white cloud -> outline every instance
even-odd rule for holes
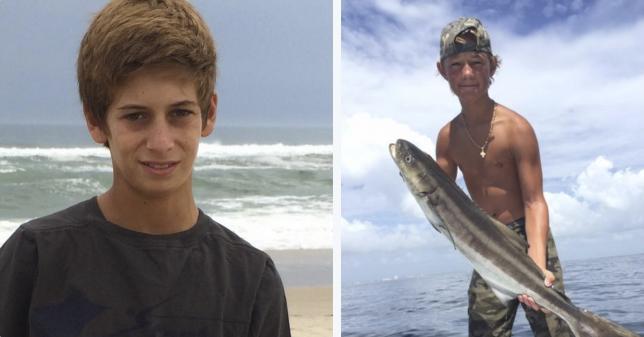
[[[450,247],[447,241],[427,223],[418,223],[400,224],[393,226],[380,226],[368,221],[348,221],[342,217],[341,229],[342,227],[342,249],[346,252],[392,251],[397,251],[403,249],[413,249],[422,247],[427,248],[435,248],[444,249]]]
[[[558,237],[604,238],[608,235],[635,230],[644,230],[644,219],[641,215],[642,200],[644,199],[644,169],[637,171],[633,171],[629,169],[619,170],[613,170],[613,163],[601,156],[595,159],[585,170],[578,175],[570,193],[546,193],[551,216],[551,226]]]
[[[401,1],[381,0],[375,0],[375,6],[386,13],[395,17],[408,27],[423,27],[432,26],[439,28],[443,19],[451,13],[451,7],[448,2],[421,2],[413,3]]]
[[[341,136],[341,161],[343,178],[351,179],[361,179],[368,175],[372,170],[377,169],[385,164],[393,164],[387,146],[400,138],[404,138],[415,143],[425,151],[433,153],[434,145],[433,141],[424,135],[420,134],[404,124],[388,118],[373,117],[365,112],[347,116],[344,120]]]
[[[398,214],[408,194],[404,184],[398,175],[398,171],[389,154],[388,146],[399,138],[403,138],[412,142],[427,152],[433,155],[435,147],[433,141],[426,136],[417,132],[407,125],[388,118],[374,117],[366,113],[359,113],[345,117],[342,127],[340,160],[342,172],[342,211],[344,215],[351,217],[389,213]],[[416,211],[412,207],[404,206],[410,216],[417,217]]]

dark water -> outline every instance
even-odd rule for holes
[[[342,337],[386,336],[409,337],[423,336],[432,337],[467,336],[467,298],[466,291],[469,284],[470,272],[459,272],[418,278],[387,281],[342,287]],[[644,254],[636,255],[564,262],[564,274],[567,294],[577,306],[590,310],[644,336]],[[522,310],[519,309],[513,331],[513,336],[522,337],[531,337],[532,335]]]

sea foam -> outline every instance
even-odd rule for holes
[[[206,158],[214,157],[257,156],[293,156],[316,155],[331,155],[333,150],[333,145],[285,145],[280,143],[274,144],[254,144],[232,145],[225,145],[214,143],[201,143],[199,149],[199,156]],[[44,157],[62,160],[75,160],[85,157],[109,157],[109,149],[102,147],[81,147],[59,148],[53,147],[49,148],[45,147],[0,147],[0,158],[23,157]]]

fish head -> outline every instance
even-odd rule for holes
[[[445,175],[431,156],[421,150],[413,144],[405,140],[400,139],[394,144],[389,144],[389,150],[392,158],[399,169],[401,176],[412,194],[421,207],[426,217],[436,230],[448,236],[445,225],[437,213],[436,208],[439,204],[439,187],[441,183],[441,174]]]
[[[400,170],[400,174],[412,193],[423,195],[432,192],[438,187],[438,183],[431,172],[431,164],[435,162],[430,156],[411,143],[402,139],[398,139],[395,144],[389,144],[389,150],[392,158]]]

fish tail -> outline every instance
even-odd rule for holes
[[[583,309],[579,309],[576,314],[574,319],[569,324],[570,328],[577,337],[637,337],[641,337],[641,336],[609,320],[595,314],[588,310]]]

